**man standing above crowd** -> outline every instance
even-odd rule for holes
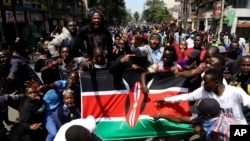
[[[104,18],[102,14],[98,11],[93,11],[90,16],[90,24],[85,26],[79,31],[77,36],[76,37],[73,47],[73,54],[76,55],[76,54],[81,55],[93,57],[93,48],[96,47],[101,47],[106,51],[108,59],[110,59],[112,54],[112,36],[110,32],[105,28],[104,23]],[[79,50],[80,50],[82,54],[80,54]]]

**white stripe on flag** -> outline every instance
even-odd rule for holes
[[[157,89],[154,90],[150,89],[149,92],[149,94],[155,94],[162,93],[170,91],[184,93],[188,93],[189,91],[189,89],[188,88],[178,87],[169,87],[171,88],[156,90]]]
[[[88,96],[103,95],[117,95],[124,94],[122,95],[130,93],[129,92],[129,90],[113,90],[111,91],[97,91],[85,92],[81,92],[81,96]]]
[[[102,121],[107,121],[105,122],[112,121],[126,121],[126,117],[103,117],[101,118],[96,118],[96,121],[99,121],[97,122]],[[138,120],[141,119],[154,119],[150,116],[148,115],[140,115],[138,119]]]

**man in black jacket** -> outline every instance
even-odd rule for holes
[[[102,14],[98,11],[93,11],[90,16],[91,23],[90,24],[85,26],[81,29],[79,30],[78,34],[75,39],[73,47],[73,54],[76,55],[82,55],[90,57],[92,57],[93,53],[93,48],[96,47],[100,47],[104,49],[105,51],[105,56],[106,54],[109,60],[111,59],[112,49],[112,36],[110,32],[108,31],[104,25],[104,19]],[[80,53],[79,51],[80,49]]]

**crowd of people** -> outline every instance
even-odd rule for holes
[[[47,141],[60,140],[73,141],[74,137],[78,139],[87,140],[102,140],[93,134],[93,128],[87,128],[88,125],[78,127],[76,123],[80,116],[81,107],[79,73],[96,70],[107,70],[119,79],[123,77],[123,72],[127,69],[133,69],[139,73],[144,95],[144,102],[147,102],[147,95],[151,93],[147,87],[147,78],[157,73],[171,73],[177,77],[185,77],[189,82],[189,86],[190,93],[175,96],[157,100],[156,103],[161,104],[167,102],[190,101],[190,107],[198,108],[198,114],[190,114],[190,117],[184,117],[180,115],[168,115],[161,113],[154,115],[149,115],[155,120],[162,118],[176,122],[182,122],[194,124],[199,126],[194,126],[195,133],[200,135],[199,139],[210,140],[229,140],[229,125],[234,124],[250,124],[250,78],[250,56],[243,54],[245,47],[236,35],[230,35],[226,32],[217,33],[212,31],[204,32],[184,32],[182,28],[175,26],[175,23],[170,23],[165,27],[148,29],[147,27],[140,27],[130,26],[116,29],[111,31],[105,27],[103,15],[98,11],[93,11],[90,16],[90,24],[78,29],[76,21],[68,21],[62,28],[61,32],[51,39],[41,38],[38,48],[40,55],[34,65],[34,69],[30,66],[29,61],[25,58],[14,48],[0,49],[0,76],[1,80],[0,85],[0,140],[5,141],[7,132],[4,123],[13,125],[10,132],[11,136],[11,140],[30,141]],[[13,124],[8,118],[8,105],[18,110],[19,116],[17,119],[17,123]],[[62,135],[61,129],[66,135],[66,139]],[[80,133],[86,137],[77,137]],[[41,73],[41,80],[38,76],[37,73]],[[224,126],[224,132],[220,126]],[[87,121],[83,124],[89,124]],[[60,132],[60,136],[56,134]]]

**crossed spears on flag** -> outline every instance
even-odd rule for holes
[[[128,124],[131,128],[135,126],[140,115],[140,110],[143,103],[144,98],[144,94],[141,91],[141,84],[138,82],[136,82],[129,91],[129,100],[131,104],[130,105],[129,111],[128,112],[126,116],[126,120]],[[141,120],[139,120],[143,127],[146,128],[146,127]],[[120,129],[123,127],[124,123],[124,121],[120,127]]]

